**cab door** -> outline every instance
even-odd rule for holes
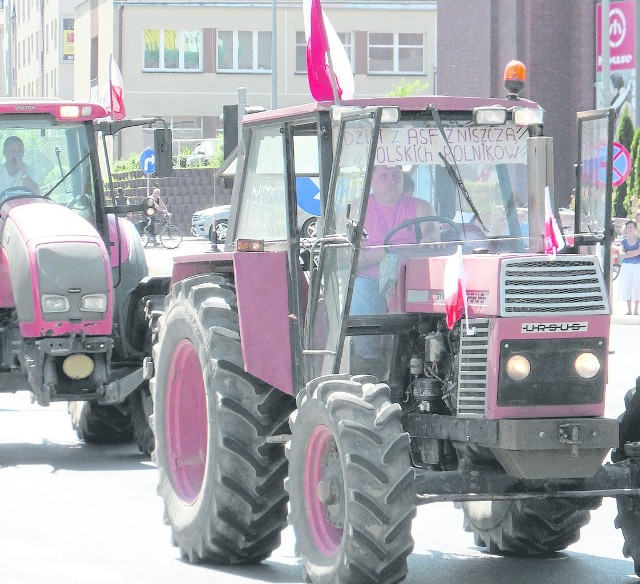
[[[592,254],[599,254],[607,287],[610,287],[610,260],[613,229],[611,216],[612,198],[612,184],[613,144],[615,113],[613,108],[582,112],[577,113],[578,129],[578,162],[576,168],[575,217],[574,232],[575,245],[579,253]]]
[[[382,108],[368,108],[354,113],[343,115],[334,148],[335,152],[325,209],[323,215],[323,236],[317,240],[313,255],[318,267],[312,271],[309,303],[306,317],[304,342],[305,376],[307,381],[319,376],[339,372],[348,311],[350,304],[367,201]]]

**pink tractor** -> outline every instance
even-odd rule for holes
[[[56,401],[68,401],[74,427],[81,438],[90,442],[112,442],[136,440],[142,451],[149,453],[154,443],[148,420],[150,400],[143,361],[151,356],[150,307],[168,292],[168,279],[149,278],[140,238],[132,223],[116,215],[148,210],[146,205],[118,206],[112,194],[105,196],[101,165],[108,166],[100,156],[98,136],[111,135],[129,126],[154,125],[155,119],[108,122],[104,108],[97,104],[48,100],[23,102],[7,100],[0,102],[0,142],[5,160],[0,169],[0,392],[30,391],[42,407]],[[169,131],[157,129],[157,150],[166,149],[170,156],[158,156],[158,175],[171,173]]]
[[[617,496],[627,554],[640,561],[638,453],[640,403],[632,395],[625,425],[604,417],[610,311],[606,274],[595,256],[580,253],[607,240],[611,190],[589,173],[593,145],[612,140],[612,111],[580,113],[580,161],[585,168],[578,191],[573,242],[554,256],[544,254],[545,190],[553,181],[551,139],[542,136],[542,108],[514,93],[505,99],[429,96],[356,100],[341,104],[321,103],[254,114],[245,119],[225,251],[175,258],[171,290],[158,324],[151,384],[160,490],[173,540],[185,558],[194,563],[239,564],[265,560],[278,545],[288,518],[307,581],[315,583],[394,583],[404,579],[413,545],[411,530],[417,504],[452,500],[464,510],[464,529],[473,532],[477,544],[499,554],[538,555],[560,550],[574,542],[603,496]],[[317,239],[305,240],[298,229],[296,187],[302,177],[317,181],[323,215]],[[461,263],[467,317],[447,319],[448,274]],[[517,209],[528,208],[528,234],[524,236]],[[613,448],[617,463],[602,465]]]

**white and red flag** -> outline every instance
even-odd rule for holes
[[[547,186],[545,189],[545,212],[544,235],[544,243],[545,253],[550,255],[555,256],[557,252],[565,247],[565,242],[561,231],[554,215],[551,200],[550,188]]]
[[[109,81],[108,85],[101,86],[101,100],[113,120],[120,120],[125,118],[124,91],[122,74],[112,54],[110,58]]]
[[[466,323],[467,334],[472,335],[474,331],[469,329],[468,318],[468,308],[463,259],[462,250],[462,246],[458,245],[456,252],[447,258],[444,273],[444,284],[443,288],[446,311],[446,322],[449,329],[453,329],[454,325],[464,314]]]
[[[354,94],[354,80],[350,61],[344,48],[335,30],[324,13],[319,0],[303,0],[303,7],[305,31],[308,82],[311,94],[316,101],[331,101],[336,97],[342,100],[352,99]]]

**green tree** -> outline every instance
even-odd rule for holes
[[[635,132],[630,151],[632,169],[629,177],[627,180],[627,195],[625,201],[625,207],[630,210],[636,208],[638,200],[640,188],[640,127]]]
[[[630,207],[628,205],[628,182],[626,181],[614,189],[612,207],[612,212],[615,217],[626,217]],[[625,109],[620,121],[616,137],[617,141],[630,151],[632,150],[632,143],[634,140],[634,130],[633,123],[626,109]]]
[[[424,94],[428,88],[429,84],[418,79],[412,82],[407,82],[403,77],[399,83],[394,86],[387,94],[388,97],[405,97],[420,94]]]

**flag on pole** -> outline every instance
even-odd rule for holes
[[[454,325],[464,314],[466,322],[467,334],[472,335],[473,331],[469,329],[468,316],[468,309],[464,269],[462,250],[462,246],[458,245],[456,252],[447,258],[444,273],[444,296],[446,311],[446,322],[449,329],[453,329]]]
[[[351,64],[344,48],[335,30],[324,13],[319,0],[303,0],[308,81],[311,94],[316,101],[327,101],[334,100],[334,89],[338,99],[346,100],[354,98],[354,83]]]
[[[120,70],[112,54],[110,60],[109,93],[109,103],[108,110],[113,120],[122,120],[126,115],[125,110],[123,80]]]
[[[545,253],[550,255],[555,256],[557,252],[565,247],[565,243],[564,239],[553,212],[551,201],[550,189],[547,185],[545,188],[545,213],[544,236],[544,241]]]

